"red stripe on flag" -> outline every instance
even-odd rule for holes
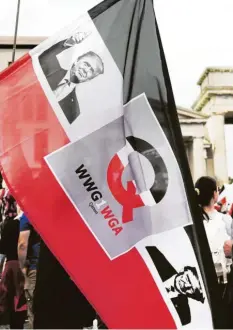
[[[106,324],[111,328],[176,328],[174,321],[147,267],[136,249],[113,261],[109,259],[83,221],[65,194],[42,158],[37,159],[69,143],[69,141],[47,100],[34,72],[30,57],[28,55],[14,65],[14,70],[6,71],[0,76],[0,99],[1,163],[11,189],[13,193],[40,234],[72,278],[96,309]],[[44,142],[46,137],[46,144],[36,142],[41,137]]]

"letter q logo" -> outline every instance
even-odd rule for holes
[[[131,136],[127,138],[127,143],[111,160],[107,172],[107,179],[110,191],[119,204],[123,206],[122,222],[127,223],[133,220],[133,209],[148,206],[153,206],[159,203],[164,197],[166,193],[168,185],[168,172],[165,164],[162,158],[152,145],[145,141],[135,137]],[[143,165],[139,158],[139,154],[146,158],[153,170],[154,176],[154,181],[150,187],[143,191],[140,188],[140,181],[143,182],[149,168],[143,168]],[[127,166],[130,166],[135,180],[127,181],[126,189],[123,184],[123,174]]]

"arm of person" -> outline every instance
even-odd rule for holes
[[[233,240],[229,240],[225,241],[224,245],[223,249],[224,247],[224,252],[226,257],[232,257],[232,256]]]
[[[19,235],[18,246],[18,258],[20,266],[22,270],[25,269],[26,263],[27,253],[28,247],[28,243],[30,234],[30,230],[25,230],[27,231],[21,231]]]
[[[69,46],[68,47],[74,46],[72,45],[78,44],[80,43],[88,37],[91,33],[92,32],[88,31],[83,32],[79,31],[75,33],[72,36],[65,40],[64,45],[65,47]]]
[[[60,64],[58,57],[59,53],[60,54],[67,49],[73,47],[67,43],[65,42],[69,39],[66,40],[62,40],[46,50],[39,56],[39,59],[40,65],[47,80],[50,86],[53,91],[57,88],[58,85],[65,76],[67,74],[67,70],[63,69]]]
[[[228,236],[230,236],[231,239],[233,239],[233,224],[231,216],[227,214],[226,214],[222,217],[224,224],[225,222],[225,225]]]
[[[65,50],[71,47],[80,43],[87,38],[90,34],[90,32],[76,32],[74,35],[55,44],[51,47],[44,51],[39,57],[39,61],[42,68],[46,76],[50,74],[55,71],[60,69],[60,65],[57,56],[59,54]]]
[[[5,254],[4,243],[4,236],[1,231],[0,240],[0,254]]]

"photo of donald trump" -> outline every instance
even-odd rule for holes
[[[95,78],[104,73],[104,64],[99,55],[92,51],[89,51],[77,57],[73,62],[69,70],[62,69],[57,56],[64,51],[74,46],[79,44],[87,38],[91,34],[88,32],[77,32],[76,34],[65,40],[60,41],[42,53],[39,57],[39,62],[46,78],[61,108],[69,123],[72,124],[77,119],[81,112],[76,94],[76,87],[80,84],[90,81]]]

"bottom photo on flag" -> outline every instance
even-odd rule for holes
[[[200,271],[189,236],[192,231],[192,225],[183,228],[179,228],[156,235],[151,236],[146,238],[137,244],[137,248],[148,267],[173,317],[178,328],[183,327],[192,329],[203,328],[212,328],[212,323],[211,314],[209,309],[209,305],[206,294]]]

